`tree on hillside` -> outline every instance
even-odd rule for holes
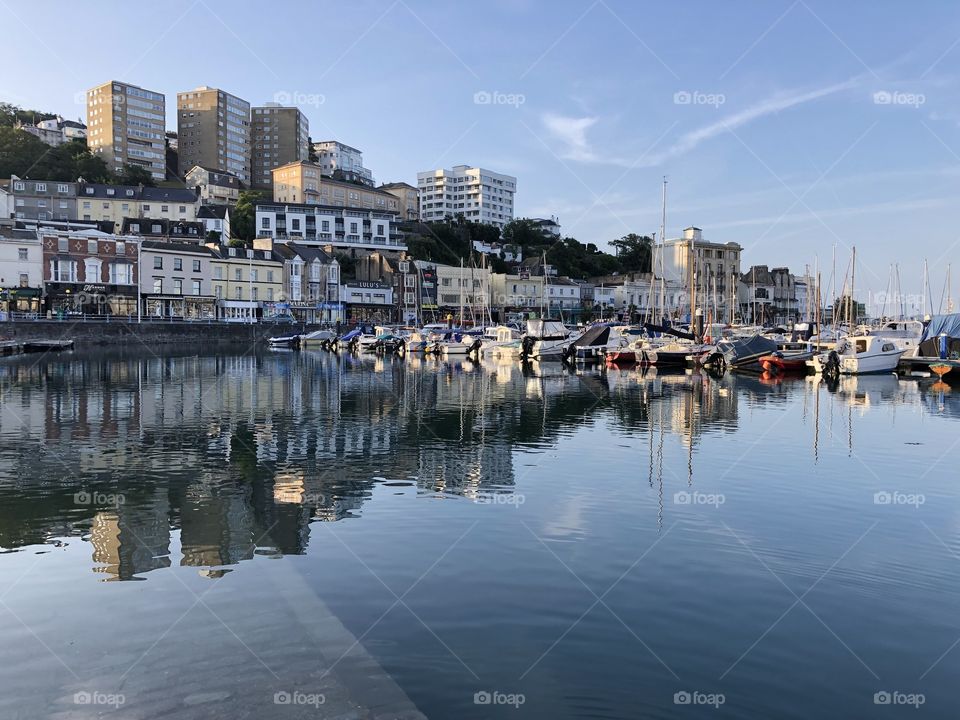
[[[554,241],[553,235],[547,237],[540,227],[532,220],[521,218],[507,223],[501,232],[501,238],[504,243],[514,244],[523,247],[547,244]]]
[[[653,239],[647,236],[641,236],[633,232],[616,240],[611,241],[610,245],[618,252],[616,256],[620,263],[623,271],[632,272],[650,272],[652,259],[652,251]]]
[[[234,237],[249,242],[254,239],[256,232],[256,203],[265,201],[267,197],[263,191],[246,190],[239,193],[237,205],[231,212],[231,232]]]
[[[91,182],[110,182],[113,177],[103,160],[91,154],[83,140],[76,140],[54,147],[47,145],[31,134],[9,127],[0,127],[0,177],[9,178],[12,174],[20,177],[64,181],[74,181],[81,177]]]
[[[31,110],[25,110],[13,104],[7,103],[0,103],[0,127],[15,127],[18,121],[24,124],[34,125],[43,120],[53,119],[57,117],[56,114]]]
[[[308,157],[307,159],[311,162],[318,162],[319,158],[313,147],[314,142],[310,136],[308,136],[307,144],[308,150]]]
[[[139,165],[125,164],[123,172],[116,178],[120,184],[127,185],[143,185],[147,187],[156,187],[156,182],[149,171]]]

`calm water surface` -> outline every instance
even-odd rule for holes
[[[892,377],[846,378],[833,388],[805,378],[770,384],[754,377],[562,370],[559,365],[536,367],[342,357],[317,352],[216,354],[189,349],[3,359],[0,374],[0,718],[320,718],[956,717],[960,646],[960,495],[957,488],[960,390]]]

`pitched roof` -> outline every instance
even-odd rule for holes
[[[212,257],[217,257],[216,252],[204,245],[172,241],[143,240],[141,243],[142,250],[152,250],[176,252],[200,254]]]
[[[210,219],[214,218],[225,219],[228,213],[229,209],[227,205],[203,205],[198,209],[197,216],[200,219]]]
[[[82,183],[78,188],[78,197],[91,197],[111,199],[129,199],[145,201],[180,203],[195,203],[197,196],[194,190],[185,188],[150,187],[88,183]],[[107,191],[112,190],[112,195]]]
[[[319,259],[323,263],[328,263],[332,261],[331,256],[325,252],[321,247],[302,245],[291,242],[289,243],[278,243],[273,246],[274,253],[285,259],[291,259],[297,255],[306,262],[311,262],[315,259]]]

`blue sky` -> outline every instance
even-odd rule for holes
[[[568,235],[599,244],[628,232],[653,233],[659,228],[661,177],[668,176],[667,234],[673,238],[687,225],[702,227],[706,239],[744,244],[746,264],[787,265],[798,272],[818,259],[827,285],[835,246],[841,283],[853,244],[858,247],[858,287],[885,292],[892,263],[899,263],[903,293],[920,294],[923,259],[929,260],[933,309],[939,307],[947,262],[953,262],[960,286],[960,225],[957,221],[960,175],[960,5],[949,2],[654,2],[494,0],[475,4],[415,1],[220,3],[206,2],[91,3],[78,12],[73,5],[0,5],[0,25],[8,29],[6,56],[17,59],[4,75],[2,99],[75,117],[84,112],[76,98],[85,88],[115,78],[167,93],[170,129],[176,92],[203,84],[221,87],[256,104],[286,96],[301,100],[315,139],[338,139],[361,148],[378,181],[415,180],[417,170],[466,163],[518,175],[518,215],[558,215]]]

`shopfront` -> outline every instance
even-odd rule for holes
[[[46,286],[46,295],[47,309],[56,315],[79,314],[111,316],[135,316],[137,312],[137,304],[138,300],[135,286],[127,285],[48,282]]]
[[[144,296],[145,316],[150,317],[175,319],[200,320],[216,319],[216,298],[212,296],[153,295]]]
[[[0,307],[4,313],[14,312],[25,313],[39,313],[41,309],[42,295],[42,288],[18,287],[9,288],[0,288]]]

